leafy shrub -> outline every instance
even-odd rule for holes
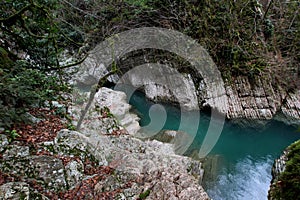
[[[17,132],[16,130],[6,130],[5,132],[6,136],[7,134],[9,138],[8,139],[9,142],[11,142],[17,138],[17,137],[21,137],[20,136]]]
[[[67,49],[72,50],[75,40],[80,42],[80,37],[73,31],[64,27],[56,18],[59,5],[57,0],[6,0],[0,3],[0,100],[0,127],[9,128],[14,124],[18,123],[25,122],[27,117],[24,115],[30,108],[44,106],[45,101],[50,102],[59,98],[61,93],[67,91],[68,87],[64,80],[64,73],[62,69],[69,66],[60,66],[60,57],[63,50]]]
[[[140,200],[146,199],[150,194],[150,190],[146,190],[146,191],[140,194],[139,197]]]
[[[298,199],[299,197],[300,185],[300,141],[298,141],[294,143],[288,148],[289,153],[287,154],[288,160],[286,163],[286,167],[284,171],[279,176],[274,192],[273,196],[277,199]]]
[[[66,84],[61,84],[57,76],[53,75],[48,75],[36,69],[30,69],[30,64],[23,61],[18,61],[13,64],[12,69],[1,68],[2,72],[0,79],[0,126],[2,127],[9,128],[12,124],[26,121],[25,112],[31,107],[38,107],[43,106],[46,101],[50,102],[54,100],[58,100],[61,91],[67,91],[68,87]]]

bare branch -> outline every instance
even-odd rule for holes
[[[23,13],[28,10],[32,7],[33,7],[33,4],[30,4],[25,6],[20,10],[18,11],[14,14],[6,18],[0,18],[0,22],[4,22],[2,23],[9,22],[14,22],[18,19],[16,18],[20,18]]]

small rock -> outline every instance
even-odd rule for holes
[[[176,135],[179,134],[180,131],[168,130],[164,130],[160,132],[151,139],[155,139],[159,141],[167,143],[171,143],[174,138],[175,140]]]
[[[25,117],[31,122],[35,124],[35,123],[39,123],[42,119],[36,117],[27,112],[26,114],[25,112]]]
[[[9,144],[7,136],[3,134],[0,134],[0,152],[2,152],[5,148],[6,150],[7,145]]]
[[[29,200],[29,186],[27,183],[21,182],[9,182],[11,183],[7,183],[0,186],[0,195],[1,199],[19,200],[20,199]]]
[[[83,177],[84,167],[82,162],[80,160],[79,162],[75,161],[71,161],[65,166],[66,174],[66,179],[68,183],[70,188],[74,187],[77,183],[81,181]]]
[[[45,187],[55,191],[63,191],[66,187],[66,183],[64,175],[64,168],[63,164],[61,160],[50,156],[31,156],[29,160],[29,166],[27,166],[33,170],[33,175],[35,179],[42,179],[45,186]]]
[[[26,146],[10,145],[8,147],[7,145],[7,150],[4,152],[3,157],[4,160],[15,159],[19,158],[23,158],[29,156],[29,148],[30,147]]]

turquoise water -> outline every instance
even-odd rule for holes
[[[217,200],[262,200],[267,199],[267,194],[271,178],[271,170],[274,159],[278,157],[285,148],[290,144],[300,138],[300,133],[296,131],[295,127],[288,126],[278,121],[270,121],[265,128],[258,130],[251,128],[241,128],[227,120],[220,137],[218,141],[207,157],[216,158],[218,164],[214,172],[214,178],[203,181],[206,190],[212,199]],[[148,114],[150,108],[154,103],[147,101],[142,93],[137,92],[130,98],[130,104],[133,105],[135,112],[141,117],[140,125],[145,126],[149,124],[151,120]],[[209,114],[201,113],[199,128],[197,132],[197,136],[187,152],[187,156],[198,150],[199,150],[205,133],[209,124],[210,119]],[[167,120],[162,129],[169,129],[178,130],[181,117],[181,113],[179,109],[173,106],[162,104],[167,112]],[[193,112],[183,114],[191,117],[189,122],[181,128],[189,134],[189,127],[196,125],[193,119]],[[159,111],[157,115],[162,114]]]

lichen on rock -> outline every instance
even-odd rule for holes
[[[36,198],[44,199],[58,197],[67,199],[72,197],[89,198],[103,198],[107,196],[116,199],[138,199],[141,195],[145,199],[210,199],[198,182],[204,173],[200,162],[187,157],[176,155],[173,144],[168,144],[155,140],[143,141],[126,132],[119,132],[119,134],[108,134],[103,127],[89,131],[89,127],[85,126],[80,132],[63,129],[59,131],[53,141],[48,141],[37,144],[37,149],[30,151],[31,147],[17,143],[7,145],[3,136],[2,142],[3,155],[0,165],[1,172],[22,181],[18,186],[17,181],[7,182],[1,186],[0,190],[3,194],[10,195],[12,188],[16,191],[14,195],[23,195],[25,199]],[[116,122],[116,124],[120,130],[125,129],[119,122],[130,116],[129,107],[123,93],[103,88],[99,91],[106,95],[97,95],[99,106],[109,108],[113,114],[109,117]],[[123,124],[125,126],[136,122],[137,118],[133,115],[131,122]],[[117,103],[107,101],[117,99],[116,97],[121,97]],[[88,113],[88,118],[96,114],[92,112]],[[100,121],[106,118],[99,118]],[[105,99],[101,101],[101,96]]]

